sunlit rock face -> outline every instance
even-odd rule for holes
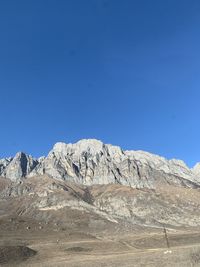
[[[200,162],[199,162],[192,168],[194,169],[192,169],[194,173],[198,176],[200,175]]]
[[[170,184],[187,187],[198,187],[200,183],[200,165],[195,166],[193,169],[189,169],[183,161],[174,159],[168,160],[162,157],[143,151],[124,151],[119,147],[105,144],[98,140],[94,139],[84,139],[74,144],[56,143],[53,148],[46,157],[35,159],[23,153],[19,153],[12,159],[4,159],[0,160],[0,175],[8,178],[12,180],[19,180],[28,177],[46,174],[56,179],[67,180],[77,183],[86,185],[103,184],[118,184],[127,185],[134,188],[154,188],[160,184]]]
[[[4,172],[4,171],[8,165],[12,160],[12,158],[6,158],[4,159],[0,159],[0,174],[3,174]]]
[[[0,169],[2,171],[0,175],[8,178],[14,181],[19,180],[24,177],[25,177],[35,168],[38,163],[38,161],[30,156],[22,152],[20,152],[16,154],[14,158],[2,160],[4,163],[5,168]]]

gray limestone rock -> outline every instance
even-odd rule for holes
[[[194,173],[198,176],[200,176],[200,162],[199,162],[192,168],[194,169],[192,169]]]
[[[8,166],[12,159],[13,158],[6,158],[4,159],[0,159],[0,176],[4,171],[7,166]]]
[[[87,185],[116,183],[130,186],[136,188],[155,188],[156,184],[160,183],[173,184],[180,186],[194,187],[199,185],[199,181],[193,171],[187,167],[183,161],[172,159],[174,160],[166,160],[165,158],[142,151],[123,151],[120,147],[104,144],[100,141],[92,139],[82,140],[74,144],[57,143],[50,152],[47,157],[40,162],[30,175],[33,176],[46,174],[57,179],[67,180]]]
[[[23,177],[28,177],[46,174],[56,179],[65,180],[85,185],[104,184],[118,184],[127,185],[136,188],[148,188],[153,189],[160,184],[170,184],[178,186],[190,187],[194,188],[200,186],[200,172],[196,166],[194,169],[189,169],[183,161],[174,159],[168,160],[162,157],[143,151],[124,151],[119,147],[105,144],[98,140],[92,139],[84,139],[74,144],[56,143],[53,148],[46,157],[42,157],[37,160],[23,153],[19,153],[12,159],[0,160],[0,175],[11,179],[12,180],[17,180]]]
[[[20,178],[25,177],[35,168],[38,163],[38,161],[34,159],[30,156],[22,152],[20,152],[16,154],[14,158],[10,160],[6,167],[2,169],[0,175],[8,178],[13,181],[19,180]]]

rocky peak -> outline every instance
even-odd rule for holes
[[[69,145],[65,143],[61,142],[56,143],[53,147],[52,151],[53,151],[57,153],[66,153],[67,151],[67,149]]]
[[[197,182],[194,178],[194,173],[188,168],[184,162],[176,159],[168,160],[157,155],[142,151],[124,151],[119,147],[105,144],[98,140],[92,139],[83,139],[74,144],[56,143],[48,156],[43,160],[40,163],[32,173],[31,175],[46,174],[58,179],[69,180],[87,185],[117,183],[139,188],[145,187],[150,188],[155,187],[156,182],[158,181],[174,183],[178,185],[192,185],[194,181]]]
[[[192,168],[194,169],[192,169],[195,174],[200,176],[200,162],[199,162]]]
[[[96,152],[102,150],[103,146],[104,145],[102,141],[94,139],[83,139],[74,144],[74,146],[79,148],[79,149],[83,151],[84,150],[88,150],[88,149],[93,151]]]
[[[174,159],[168,160],[163,157],[142,151],[123,151],[120,147],[106,144],[96,139],[83,139],[74,144],[56,143],[53,148],[49,153],[47,157],[42,157],[37,160],[26,154],[21,152],[16,154],[13,159],[8,159],[0,160],[0,175],[14,180],[21,179],[22,177],[42,175],[45,174],[57,179],[68,180],[74,182],[88,185],[99,184],[105,184],[116,183],[138,188],[154,188],[158,182],[174,184],[180,186],[189,186],[194,187],[200,185],[200,167],[196,166],[193,170],[189,169],[183,161]]]
[[[60,142],[55,144],[53,148],[52,152],[57,153],[63,154],[70,153],[77,153],[81,154],[83,152],[90,152],[91,154],[95,154],[103,150],[103,145],[104,145],[101,141],[94,139],[83,139],[73,144],[68,144]]]
[[[0,159],[0,176],[11,161],[13,159],[11,158],[6,158],[4,159]]]
[[[19,179],[23,177],[26,177],[28,173],[29,173],[36,167],[37,163],[38,163],[36,159],[34,159],[30,156],[22,152],[18,152],[12,160],[11,159],[9,163],[6,167],[1,174],[1,175],[6,177],[14,181]]]

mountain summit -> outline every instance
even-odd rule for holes
[[[170,160],[144,151],[126,151],[117,146],[110,145],[94,139],[83,139],[74,144],[56,143],[47,156],[36,159],[22,152],[16,154],[14,158],[0,159],[0,193],[1,217],[6,218],[14,218],[26,220],[37,220],[45,225],[56,224],[63,228],[79,231],[81,226],[83,232],[113,231],[129,231],[135,229],[136,225],[140,227],[161,227],[165,225],[172,227],[200,227],[200,169],[198,164],[192,169],[188,168],[183,161],[174,159]]]
[[[200,186],[200,174],[199,163],[192,169],[188,168],[183,161],[174,159],[168,160],[162,157],[143,151],[123,151],[120,147],[107,144],[95,139],[83,139],[74,144],[56,143],[53,148],[46,157],[35,159],[29,155],[21,152],[16,154],[14,158],[0,159],[0,176],[7,178],[13,181],[24,180],[26,178],[45,174],[56,179],[69,181],[84,185],[107,184],[117,184],[126,185],[135,188],[147,188],[152,189],[161,184],[167,184],[195,188]]]

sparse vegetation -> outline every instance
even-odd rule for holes
[[[37,252],[34,250],[24,246],[1,246],[0,249],[0,264],[15,263],[20,262],[27,259],[32,256],[36,255]]]
[[[68,248],[64,251],[75,252],[88,252],[93,250],[90,248],[76,247],[71,247],[69,248]]]
[[[192,250],[190,257],[191,255],[191,262],[192,266],[196,267],[194,266],[200,266],[200,248],[197,249],[193,249],[193,252]]]

